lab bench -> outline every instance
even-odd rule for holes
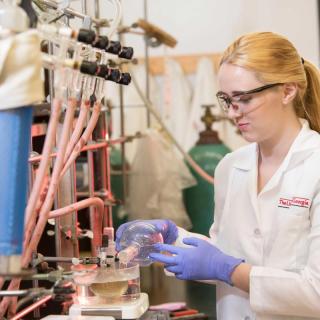
[[[171,302],[178,302],[182,301],[186,302],[188,308],[197,309],[199,312],[207,314],[209,320],[216,320],[216,289],[214,285],[192,281],[179,280],[174,277],[165,275],[162,265],[155,263],[147,267],[140,267],[140,278],[141,292],[146,292],[149,296],[149,305],[156,305]]]

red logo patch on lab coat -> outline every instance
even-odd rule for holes
[[[290,199],[284,198],[280,198],[278,203],[278,207],[287,208],[294,206],[306,208],[310,208],[311,204],[311,200],[306,198],[297,197],[293,197]]]

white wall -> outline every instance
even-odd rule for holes
[[[296,46],[303,57],[318,64],[319,58],[317,0],[185,0],[148,0],[148,15],[149,21],[157,25],[177,38],[179,44],[173,49],[168,49],[167,53],[173,55],[199,53],[221,52],[232,41],[241,34],[254,31],[272,31],[280,33],[288,37]],[[131,24],[139,18],[143,18],[143,6],[144,0],[122,0],[124,24]],[[135,35],[126,36],[126,44],[135,47],[137,57],[144,54],[144,47],[142,39]],[[163,55],[163,47],[149,50],[151,55]],[[100,1],[103,6],[104,1]]]
[[[148,20],[163,29],[177,38],[178,44],[174,49],[154,48],[150,48],[150,55],[178,55],[222,52],[234,39],[242,34],[255,31],[272,31],[280,33],[288,37],[295,45],[303,58],[319,64],[319,54],[317,0],[148,0]],[[144,16],[143,0],[121,0],[123,11],[123,25],[130,25]],[[138,130],[143,130],[146,126],[145,110],[128,108],[125,120],[127,133],[134,133]],[[125,35],[125,44],[134,47],[137,57],[144,55],[144,42],[142,36],[132,35]],[[102,17],[108,18],[112,17],[111,6],[109,0],[100,0]],[[132,99],[132,92],[136,92],[133,86],[129,86],[124,89],[126,106],[139,99]],[[118,87],[114,85],[114,92],[108,87],[108,98],[115,97],[114,105],[118,106]],[[159,96],[163,93],[163,81],[157,81]],[[90,8],[94,7],[94,0],[87,0]],[[80,9],[80,0],[75,5]],[[146,78],[142,77],[141,83],[144,84]],[[121,122],[114,121],[114,127]],[[138,119],[138,112],[141,112],[142,116]],[[163,105],[159,101],[159,106]]]
[[[147,0],[148,14],[148,20],[163,29],[177,38],[179,44],[173,49],[166,49],[166,53],[170,55],[221,52],[237,37],[244,33],[256,31],[272,31],[280,33],[288,37],[295,45],[302,56],[318,65],[319,61],[319,44],[317,6],[317,0]],[[121,0],[123,11],[123,24],[130,25],[144,16],[144,0]],[[137,56],[144,56],[144,43],[141,36],[133,35],[125,35],[125,44],[134,47]],[[112,17],[112,7],[108,0],[100,0],[101,12],[102,17]],[[164,46],[150,49],[150,55],[164,55]],[[73,2],[73,7],[81,10],[81,0]],[[94,7],[94,0],[87,0],[89,10]],[[88,13],[94,13],[93,9]]]

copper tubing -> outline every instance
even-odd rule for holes
[[[101,108],[101,102],[97,101],[93,107],[93,111],[88,124],[84,132],[76,145],[73,150],[69,158],[65,164],[61,173],[62,177],[68,169],[75,160],[80,153],[82,148],[87,142],[91,136],[92,133],[97,123],[100,114]]]
[[[31,235],[31,225],[33,225],[36,218],[36,214],[35,210],[39,194],[40,194],[43,187],[43,181],[47,171],[50,159],[50,156],[53,146],[59,118],[61,111],[62,101],[59,99],[54,99],[52,109],[51,117],[49,122],[47,134],[43,149],[40,165],[36,175],[32,190],[29,198],[25,213],[25,238],[28,243]]]
[[[65,119],[63,126],[61,138],[58,147],[59,151],[55,165],[53,171],[47,195],[41,208],[38,221],[35,227],[30,241],[25,241],[25,245],[24,250],[22,257],[22,267],[26,268],[31,260],[32,256],[32,253],[36,250],[44,229],[47,222],[48,217],[54,198],[55,193],[58,186],[58,182],[63,165],[64,157],[68,141],[70,131],[74,117],[74,113],[76,106],[76,100],[71,98],[68,102],[68,106]],[[4,298],[0,304],[0,317],[4,315],[8,307],[12,303],[12,299],[8,298]],[[7,290],[15,290],[19,287],[21,279],[15,279],[12,280]]]
[[[127,139],[127,137],[121,137],[121,138],[109,140],[97,143],[90,144],[83,147],[82,148],[80,152],[91,150],[96,150],[98,149],[107,147],[114,144],[117,144],[125,142]],[[42,155],[40,155],[30,158],[29,159],[29,163],[35,163],[41,161],[42,157]],[[57,156],[57,153],[52,153],[51,155],[50,153],[50,158],[53,158]]]
[[[39,219],[37,223],[30,242],[27,246],[25,251],[23,255],[22,264],[26,268],[31,259],[32,255],[36,248],[41,237],[43,231],[47,222],[47,217],[50,211],[52,204],[54,200],[54,196],[58,186],[59,177],[61,176],[61,171],[63,167],[64,158],[69,136],[70,130],[74,117],[74,113],[76,105],[76,99],[69,99],[68,104],[65,120],[63,126],[61,137],[58,148],[59,152],[56,160],[51,179],[47,195],[39,214]]]
[[[50,156],[54,141],[58,123],[59,118],[61,111],[62,101],[59,99],[54,99],[52,107],[52,112],[49,123],[48,127],[47,136],[44,144],[43,151],[39,168],[37,172],[33,187],[29,198],[25,213],[25,230],[24,245],[30,240],[32,231],[36,220],[37,214],[36,207],[38,200],[39,193],[43,190],[44,181],[48,167]],[[4,283],[4,279],[0,277],[0,287],[1,289]],[[2,311],[0,311],[1,316]]]
[[[93,239],[92,241],[93,245],[93,249],[101,245],[101,241],[102,225],[102,220],[104,212],[104,202],[100,198],[96,197],[92,197],[75,203],[60,209],[54,210],[50,212],[48,217],[49,219],[54,218],[58,218],[82,209],[94,206],[97,208],[94,212],[94,216],[92,220],[93,222]]]
[[[18,304],[18,297],[16,296],[11,298],[11,302],[9,306],[7,316],[8,314],[8,318],[10,318],[14,316],[16,312]],[[23,297],[22,299],[24,299]]]
[[[55,210],[51,211],[49,214],[48,219],[53,219],[58,218],[79,210],[90,207],[90,206],[94,206],[98,209],[97,210],[101,215],[102,216],[104,209],[104,203],[101,199],[97,197],[92,197],[94,198],[89,198],[72,204],[68,206]]]
[[[205,180],[209,183],[213,185],[214,183],[214,178],[211,176],[200,167],[193,159],[189,154],[185,153],[184,155],[185,159],[194,170]]]
[[[26,308],[22,310],[22,311],[18,313],[13,317],[12,316],[11,320],[16,320],[20,319],[40,306],[44,304],[52,298],[52,295],[48,295],[50,296],[46,296],[40,299]]]
[[[4,298],[3,298],[0,304],[0,318],[1,320],[4,316],[7,310],[7,309],[11,304],[12,302],[15,306],[14,298],[10,297],[6,297]],[[11,291],[12,290],[17,290],[19,287],[21,280],[20,278],[16,278],[12,279],[7,289],[7,290]]]
[[[99,100],[94,104],[92,113],[85,130],[81,137],[73,149],[71,155],[67,160],[62,171],[60,176],[62,177],[64,174],[74,162],[80,153],[82,148],[91,138],[93,132],[98,122],[100,116],[101,106],[101,101]],[[97,212],[94,208],[90,207],[90,226],[93,232],[93,238],[91,242],[91,248],[92,254],[95,254],[95,248],[101,244],[102,236],[101,237],[102,229],[102,221],[103,217],[97,213]],[[93,155],[89,151],[88,155],[89,173],[89,191],[91,186],[92,191],[90,195],[93,197],[94,193],[94,184],[93,161]]]
[[[94,218],[93,231],[93,243],[95,248],[101,244],[101,240],[99,234],[101,234],[102,230],[101,229],[101,223],[104,210],[104,202],[99,198],[95,197],[93,198],[89,198],[75,203],[65,207],[50,212],[48,219],[49,218],[58,218],[79,210],[93,206],[95,206],[97,210],[94,212],[95,220]]]
[[[67,148],[64,161],[66,162],[70,156],[74,148],[80,137],[85,124],[85,122],[87,118],[87,114],[90,108],[90,100],[86,100],[81,102],[80,113],[74,130],[71,137],[69,142]]]

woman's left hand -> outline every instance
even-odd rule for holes
[[[166,255],[159,253],[151,253],[149,258],[164,263],[166,270],[175,274],[176,278],[183,280],[221,280],[231,285],[231,275],[233,271],[240,263],[245,261],[225,254],[216,247],[208,242],[208,241],[193,237],[189,238],[184,238],[183,242],[191,247],[178,247],[173,245],[159,244],[154,245],[155,249],[159,251],[165,251],[171,253],[172,255]]]

